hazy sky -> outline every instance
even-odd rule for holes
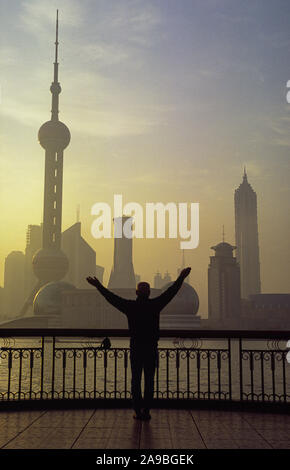
[[[225,224],[226,240],[234,244],[233,192],[242,180],[243,164],[247,166],[249,180],[258,195],[258,207],[262,288],[264,292],[289,292],[289,254],[290,106],[286,100],[286,84],[290,77],[290,4],[288,0],[54,0],[0,1],[1,128],[0,209],[1,238],[0,251],[0,281],[2,285],[5,256],[14,249],[24,250],[27,224],[39,224],[42,217],[43,196],[44,152],[37,142],[37,133],[41,124],[50,118],[51,96],[49,90],[53,72],[55,9],[60,9],[60,80],[62,87],[60,98],[61,118],[70,128],[72,136],[70,146],[65,150],[64,170],[63,230],[76,221],[76,206],[80,204],[83,235],[97,252],[97,263],[106,267],[106,280],[112,265],[112,240],[94,240],[89,231],[92,223],[91,206],[96,202],[112,202],[114,193],[123,194],[124,202],[200,202],[200,244],[198,249],[186,253],[186,260],[192,267],[191,281],[201,297],[201,313],[207,310],[207,268],[212,246],[221,240],[222,225]],[[174,274],[182,259],[178,240],[136,240],[134,244],[134,270],[150,282],[156,269]]]

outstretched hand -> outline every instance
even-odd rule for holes
[[[184,268],[180,273],[180,276],[183,280],[190,274],[191,268],[192,267],[186,267],[188,268]]]
[[[87,282],[92,285],[96,287],[99,285],[100,285],[100,281],[95,277],[90,277],[90,276],[86,278]]]

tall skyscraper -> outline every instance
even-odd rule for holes
[[[42,225],[29,225],[27,229],[26,237],[25,260],[25,273],[24,288],[26,298],[30,294],[37,282],[37,279],[33,271],[32,266],[32,261],[33,257],[37,251],[41,248],[42,244]]]
[[[58,281],[64,277],[68,269],[68,259],[61,249],[62,196],[63,172],[63,153],[65,148],[69,145],[70,139],[70,132],[67,126],[59,120],[59,95],[61,92],[61,88],[58,78],[58,12],[57,10],[54,72],[54,78],[50,88],[52,95],[51,119],[43,124],[39,130],[38,137],[40,145],[45,149],[45,171],[44,194],[43,226],[42,245],[42,249],[37,252],[33,259],[33,267],[35,275],[39,280],[41,285],[51,281]]]
[[[69,268],[64,280],[71,283],[77,287],[86,289],[92,287],[87,283],[86,278],[89,275],[93,276],[97,275],[100,281],[102,281],[104,267],[103,269],[100,265],[97,274],[96,256],[96,252],[85,240],[81,235],[81,222],[77,222],[62,233],[62,248],[69,261]]]
[[[17,315],[22,304],[24,299],[24,275],[25,257],[23,252],[19,251],[13,251],[5,258],[4,277],[4,288],[3,311],[5,315],[13,317]]]
[[[109,281],[108,286],[110,289],[119,288],[136,288],[136,282],[132,258],[132,238],[130,234],[132,230],[132,223],[133,219],[130,217],[125,216],[114,218],[114,262]]]
[[[241,274],[241,296],[246,299],[251,295],[261,293],[260,276],[259,245],[258,240],[257,200],[256,193],[248,182],[246,170],[244,169],[243,181],[235,191],[234,201],[235,203],[235,233],[237,249],[237,260],[240,266]]]
[[[233,255],[233,251],[235,247],[224,241],[215,246],[211,247],[215,252],[215,256],[210,256],[210,263],[208,269],[208,315],[211,325],[219,328],[229,326],[233,320],[238,320],[240,316],[241,301],[240,288],[240,268],[235,257]]]

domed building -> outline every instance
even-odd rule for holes
[[[175,329],[188,330],[200,327],[200,318],[197,314],[199,307],[199,298],[195,289],[188,283],[184,282],[182,286],[176,295],[166,307],[162,311],[160,315],[160,329]],[[174,282],[170,282],[163,287],[162,292],[166,290]]]
[[[74,291],[77,289],[72,284],[65,282],[61,281],[59,282],[51,282],[42,287],[35,296],[33,304],[33,310],[35,315],[61,315],[62,311],[62,295],[64,291]]]

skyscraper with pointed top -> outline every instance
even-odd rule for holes
[[[246,299],[253,294],[257,294],[261,292],[259,251],[258,232],[257,203],[257,195],[248,181],[246,169],[244,167],[243,181],[235,191],[234,199],[235,207],[235,234],[237,250],[237,260],[240,266],[241,278],[241,296]]]
[[[58,11],[57,9],[56,26],[55,55],[53,81],[50,88],[52,96],[51,119],[43,124],[40,128],[38,134],[38,139],[40,144],[45,150],[44,206],[43,211],[43,226],[42,249],[37,252],[33,259],[33,268],[36,275],[42,285],[46,282],[53,281],[58,281],[64,277],[68,268],[68,261],[66,256],[61,250],[62,196],[63,174],[63,157],[64,149],[69,145],[70,139],[70,132],[67,126],[59,120],[59,96],[61,92],[61,88],[58,78]]]

